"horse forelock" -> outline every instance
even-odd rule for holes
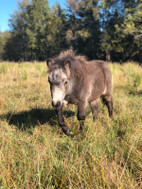
[[[85,76],[88,72],[88,65],[87,58],[84,56],[80,56],[76,55],[76,53],[71,49],[69,50],[61,52],[54,60],[56,65],[57,64],[60,65],[63,69],[64,67],[64,62],[68,60],[70,60],[71,64],[70,71],[71,69],[71,75],[75,77],[75,76],[78,77]]]

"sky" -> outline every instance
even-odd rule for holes
[[[11,14],[13,14],[13,10],[14,11],[18,9],[18,0],[5,0],[0,0],[0,31],[4,32],[5,30],[9,30],[8,22],[8,18],[9,19]],[[48,0],[50,8],[51,6],[52,8],[52,4],[53,5],[57,2],[59,2],[62,8],[63,7],[64,9],[66,0]],[[19,0],[19,1],[23,1],[21,0]]]

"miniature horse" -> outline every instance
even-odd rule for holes
[[[113,112],[112,89],[112,75],[107,63],[103,61],[95,60],[89,61],[83,56],[77,56],[72,50],[68,50],[61,53],[56,57],[47,60],[47,64],[49,72],[48,80],[50,84],[50,87],[52,99],[52,106],[56,109],[58,117],[58,121],[64,133],[69,136],[71,134],[69,129],[66,125],[63,117],[62,108],[68,104],[68,103],[72,103],[77,105],[78,109],[77,117],[80,122],[80,130],[83,127],[86,114],[86,108],[89,102],[90,105],[94,121],[97,117],[98,113],[98,107],[97,100],[100,96],[108,109],[109,115],[111,117],[113,116]]]

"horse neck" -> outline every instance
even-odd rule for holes
[[[68,94],[72,94],[73,92],[77,81],[76,78],[70,78],[70,79],[69,85]]]

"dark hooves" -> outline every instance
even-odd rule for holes
[[[113,119],[113,115],[109,115],[110,118]]]
[[[63,127],[62,130],[67,136],[70,136],[71,134],[70,129],[67,127]]]

